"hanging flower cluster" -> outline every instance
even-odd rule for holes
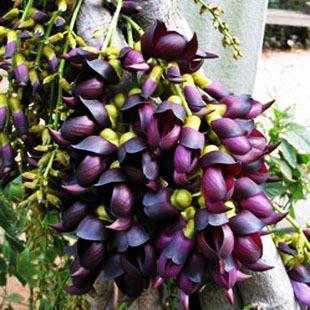
[[[29,1],[23,6],[22,1],[16,0],[14,1],[4,1],[0,9],[0,64],[1,74],[6,75],[9,83],[1,90],[6,92],[0,95],[0,181],[4,184],[8,183],[16,174],[17,166],[14,157],[20,158],[18,165],[23,165],[27,159],[26,152],[36,156],[45,150],[41,149],[35,149],[43,139],[44,148],[48,147],[49,139],[43,138],[49,135],[40,121],[46,118],[52,119],[52,111],[48,111],[48,102],[54,100],[52,94],[56,94],[54,82],[59,81],[56,93],[61,94],[65,82],[63,78],[64,59],[59,56],[67,51],[71,47],[86,46],[84,40],[73,32],[74,25],[82,0],[77,1],[69,0],[43,2],[39,1]],[[63,18],[63,14],[68,14],[68,19]]]
[[[177,32],[167,30],[165,24],[158,21],[146,30],[139,43],[121,50],[109,47],[99,56],[93,51],[74,48],[64,56],[79,73],[73,81],[72,91],[62,99],[73,112],[63,123],[59,131],[50,130],[50,134],[56,143],[70,154],[72,169],[71,176],[63,186],[61,214],[61,222],[52,226],[57,230],[64,232],[75,232],[77,240],[71,250],[74,260],[71,267],[72,286],[65,288],[70,294],[83,294],[89,291],[98,277],[102,281],[114,280],[120,290],[129,298],[137,298],[150,283],[157,288],[167,279],[172,279],[180,291],[181,299],[185,308],[189,308],[189,297],[203,285],[206,272],[210,272],[215,282],[223,288],[230,303],[234,303],[233,288],[236,283],[250,277],[239,270],[243,267],[251,270],[262,271],[272,268],[262,260],[263,251],[261,236],[266,233],[265,227],[282,219],[286,215],[274,212],[270,201],[264,191],[263,184],[274,180],[269,174],[263,158],[277,146],[268,144],[263,134],[255,128],[253,119],[266,110],[272,103],[262,104],[248,96],[233,95],[218,82],[207,79],[199,69],[205,59],[217,57],[199,49],[196,34],[189,40]],[[127,94],[116,91],[125,72],[132,75],[132,88]]]

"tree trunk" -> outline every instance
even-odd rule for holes
[[[252,278],[237,286],[236,291],[236,302],[234,306],[230,306],[226,301],[222,289],[211,283],[207,284],[200,295],[200,302],[203,310],[216,310],[241,309],[246,305],[258,306],[258,309],[267,309],[290,310],[299,309],[295,302],[292,288],[284,267],[273,242],[270,236],[263,237],[264,249],[264,258],[271,265],[276,267],[269,271],[261,273],[255,273]],[[142,13],[135,17],[143,28],[151,24],[157,19],[163,20],[167,24],[169,29],[178,30],[186,36],[191,38],[192,32],[186,19],[182,14],[182,11],[179,5],[181,1],[184,10],[184,3],[189,1],[167,0],[137,0],[143,5],[144,9]],[[80,13],[77,25],[79,34],[91,45],[97,46],[103,43],[104,36],[104,32],[101,36],[94,38],[93,33],[107,28],[111,21],[111,15],[106,9],[102,7],[102,0],[85,0]],[[95,292],[89,298],[92,309],[110,309],[115,303],[117,298],[111,296],[113,289],[111,283],[107,283],[106,285],[96,284]],[[162,308],[159,292],[148,288],[141,297],[130,306],[130,310],[158,310]],[[119,31],[116,35],[116,45],[119,47],[124,45],[124,39]],[[234,80],[239,79],[239,75],[235,73]],[[263,20],[263,17],[257,15],[257,20]],[[224,76],[222,71],[220,75],[220,77]],[[226,2],[231,5],[231,0]],[[125,87],[126,80],[122,86]],[[238,5],[243,1],[239,0]],[[228,68],[223,66],[224,70]],[[244,71],[239,74],[243,75]],[[255,72],[251,77],[255,76]],[[246,78],[250,77],[246,74]],[[254,2],[251,0],[247,2]]]

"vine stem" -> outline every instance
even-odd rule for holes
[[[32,7],[33,3],[33,0],[29,0],[27,3],[27,4],[25,8],[22,16],[20,21],[22,22],[25,21],[28,16],[29,11]]]
[[[173,88],[175,92],[181,99],[183,108],[185,109],[187,115],[190,116],[192,115],[192,112],[188,106],[188,105],[185,98],[183,94],[180,86],[175,84],[174,83]]]
[[[234,52],[234,58],[237,59],[243,56],[243,55],[240,49],[240,44],[237,39],[237,38],[230,34],[227,25],[220,17],[220,16],[222,12],[216,12],[217,7],[215,7],[205,2],[205,0],[193,0],[196,4],[198,3],[202,6],[200,14],[202,14],[204,10],[208,11],[208,13],[212,15],[213,21],[213,25],[215,29],[219,29],[220,33],[223,35],[224,39],[228,39],[230,43],[226,44],[233,47]]]
[[[130,17],[125,15],[121,16],[131,25],[133,29],[139,33],[139,35],[143,35],[144,34],[144,30]]]
[[[118,0],[117,5],[117,7],[112,19],[111,22],[109,29],[101,49],[102,52],[104,52],[109,45],[112,44],[113,44],[113,40],[115,33],[117,25],[117,24],[120,14],[123,2],[123,0]]]
[[[288,214],[285,218],[292,226],[297,232],[302,232],[302,229],[298,223]],[[282,208],[278,206],[275,204],[273,204],[273,208],[277,211],[281,213],[283,213],[283,212]]]
[[[132,25],[128,22],[126,23],[127,37],[128,45],[132,48],[134,47],[134,43],[132,29]]]
[[[34,66],[37,70],[39,68],[42,55],[44,46],[45,46],[46,42],[52,31],[52,30],[55,20],[59,14],[59,12],[57,11],[55,11],[52,16],[48,23],[47,31],[46,32],[44,36],[44,38],[40,44],[37,55],[35,61]]]
[[[58,84],[58,89],[56,107],[55,117],[53,125],[54,128],[57,129],[59,121],[60,115],[59,108],[61,107],[62,103],[62,87]],[[69,26],[68,33],[70,33],[74,28],[78,15],[79,12],[83,2],[83,0],[79,0],[73,12]],[[61,59],[58,69],[58,76],[59,80],[63,77],[66,59]],[[69,47],[68,39],[65,43],[63,50],[63,54],[67,52]]]

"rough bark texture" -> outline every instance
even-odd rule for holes
[[[274,269],[263,273],[257,273],[253,274],[253,278],[237,286],[236,303],[232,308],[226,301],[222,289],[210,283],[205,288],[201,294],[200,300],[203,310],[220,310],[241,309],[245,305],[256,305],[260,309],[294,310],[299,308],[295,303],[291,285],[282,263],[277,253],[277,251],[269,235],[264,238],[264,251],[267,262],[275,267]],[[188,23],[181,13],[178,0],[139,0],[144,7],[143,13],[139,14],[136,18],[142,26],[144,28],[158,19],[165,21],[169,28],[182,32],[185,36],[190,37],[192,34]],[[85,38],[89,45],[97,45],[103,43],[104,35],[98,39],[93,37],[93,32],[99,29],[106,29],[111,21],[111,14],[101,6],[101,0],[85,0],[78,21],[78,33]],[[154,310],[161,309],[159,292],[148,289],[140,298],[131,305],[130,310],[142,310],[146,309]],[[111,295],[111,284],[102,285],[97,284],[96,291],[97,296],[90,297],[91,305],[93,309],[105,309],[110,307],[112,298]],[[122,35],[118,32],[116,38],[116,46],[124,46],[124,41]]]
[[[274,266],[274,268],[265,272],[251,272],[252,278],[238,285],[240,295],[244,305],[256,306],[260,309],[289,310],[299,309],[299,305],[295,302],[293,290],[291,284],[280,257],[270,236],[263,236],[263,243],[264,254],[263,258],[267,264]]]

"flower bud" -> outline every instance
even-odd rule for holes
[[[157,88],[160,78],[162,74],[162,68],[158,65],[157,65],[153,67],[152,70],[149,75],[145,80],[142,87],[142,91],[141,94],[143,98],[147,99],[152,96],[155,92]]]
[[[29,72],[27,67],[25,63],[25,58],[19,53],[17,53],[14,58],[15,63],[14,74],[17,82],[19,86],[26,86],[29,80]]]
[[[30,16],[38,23],[43,23],[47,21],[48,17],[48,16],[45,12],[38,10],[33,7],[30,10]]]
[[[25,136],[28,132],[28,127],[26,118],[21,106],[19,99],[16,97],[11,97],[9,100],[10,107],[12,112],[12,116],[13,122],[18,133],[22,138],[25,138]]]
[[[4,169],[4,173],[6,173],[10,170],[12,165],[13,165],[14,159],[13,150],[10,144],[7,136],[4,132],[0,132],[0,151],[2,162],[2,166]]]
[[[29,77],[32,88],[32,96],[36,95],[40,88],[41,87],[39,78],[37,73],[35,69],[31,69],[29,72]]]
[[[17,46],[17,32],[13,30],[9,30],[7,34],[7,40],[5,56],[6,59],[12,58],[16,52]]]
[[[206,114],[210,113],[210,111],[204,102],[201,95],[199,91],[195,85],[193,79],[190,74],[184,74],[183,77],[185,81],[183,85],[183,90],[185,97],[190,109],[195,113],[202,114]]]
[[[122,5],[122,7],[121,12],[127,15],[131,15],[136,14],[143,10],[143,8],[140,4],[133,0],[125,0]]]
[[[8,116],[8,100],[6,95],[0,93],[0,132],[2,132],[4,130]]]
[[[58,62],[57,57],[55,53],[55,52],[51,46],[47,45],[45,45],[43,49],[43,53],[48,60],[49,61],[51,70],[54,71],[57,69]]]
[[[181,74],[178,64],[174,62],[170,62],[172,63],[169,63],[167,68],[166,71],[166,75],[169,81],[173,82],[174,83],[182,83],[184,80]]]
[[[177,208],[181,210],[185,209],[191,205],[192,201],[192,196],[190,192],[184,189],[179,189],[174,191],[170,199],[172,205]]]
[[[127,47],[126,47],[121,50],[120,57],[122,65],[122,66],[126,71],[133,72],[140,72],[138,71],[144,72],[150,69],[149,65],[145,62],[145,61],[142,54],[139,52],[134,50],[134,49]]]
[[[17,17],[18,17],[19,13],[20,13],[19,9],[15,7],[16,8],[13,8],[8,11],[3,15],[0,18],[0,24],[3,24],[7,22],[11,21]]]

